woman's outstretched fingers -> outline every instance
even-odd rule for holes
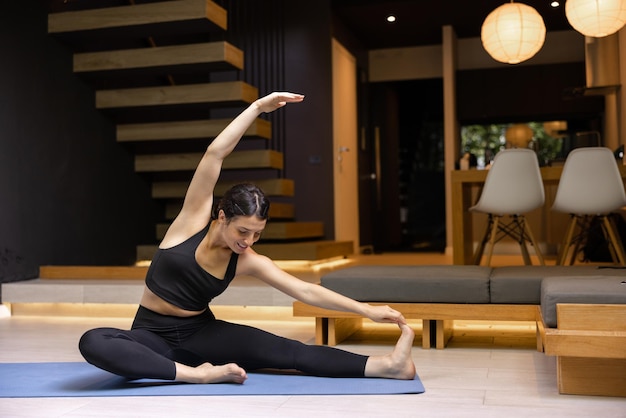
[[[369,313],[368,317],[376,322],[382,322],[402,324],[406,324],[406,321],[402,313],[386,305],[382,305],[374,306],[370,305],[371,312]]]
[[[267,113],[275,110],[286,105],[288,103],[295,103],[300,102],[304,100],[304,95],[288,92],[274,92],[258,100],[257,104],[260,110]]]

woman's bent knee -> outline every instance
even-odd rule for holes
[[[106,339],[110,338],[111,333],[109,328],[97,328],[85,332],[81,337],[78,344],[79,351],[87,361],[91,363],[101,356],[101,351],[106,351],[107,350],[105,342]]]

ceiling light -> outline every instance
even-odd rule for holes
[[[626,0],[567,0],[565,4],[565,11],[567,19],[574,29],[586,36],[593,37],[604,37],[613,34],[622,28],[626,22]]]
[[[533,8],[525,4],[512,1],[495,9],[488,15],[483,23],[481,31],[481,40],[484,48],[495,60],[505,63],[516,64],[531,58],[541,49],[545,40],[546,28],[541,15]]]
[[[394,15],[390,15],[386,18],[387,22],[392,23],[396,21],[396,17]]]

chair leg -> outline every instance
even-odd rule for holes
[[[624,254],[624,249],[622,245],[621,240],[616,232],[616,229],[608,216],[603,216],[602,224],[605,231],[605,234],[608,238],[608,244],[611,249],[611,253],[614,261],[622,266],[626,266],[626,258]]]
[[[574,265],[577,255],[582,251],[588,240],[590,230],[595,217],[594,215],[583,215],[577,217],[579,229],[578,235],[571,239],[574,244],[574,249],[571,256],[569,265]]]
[[[575,215],[570,215],[570,222],[566,231],[566,234],[564,238],[556,261],[556,265],[564,265],[568,254],[572,239],[574,231],[576,226],[577,220]]]
[[[493,218],[491,214],[489,214],[486,228],[482,238],[477,247],[474,253],[473,259],[474,265],[480,265],[482,257],[484,252],[485,246],[490,237],[491,226],[493,222]]]
[[[611,258],[615,264],[620,264],[620,262],[616,250],[615,246],[613,244],[613,240],[611,236],[611,230],[612,224],[608,229],[605,223],[606,216],[601,215],[603,216],[599,216],[600,220],[600,225],[604,239],[610,254]]]
[[[532,265],[532,264],[526,243],[525,231],[526,227],[525,228],[526,223],[524,217],[520,215],[514,215],[514,223],[517,230],[518,236],[518,243],[520,247],[525,265]]]
[[[526,232],[534,248],[535,253],[539,261],[540,265],[545,265],[545,262],[542,254],[532,232],[530,227],[527,222],[526,223],[524,218],[524,226],[526,230]]]
[[[490,266],[492,256],[496,240],[498,229],[500,217],[494,215],[493,218],[493,222],[492,226],[490,239],[489,248],[487,255],[486,264],[488,266]]]

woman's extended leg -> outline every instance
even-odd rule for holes
[[[235,363],[247,370],[270,369],[296,370],[309,374],[321,376],[346,377],[364,376],[365,364],[368,357],[325,346],[306,345],[300,342],[275,335],[253,327],[216,320],[207,324],[178,348],[187,354],[180,352],[176,354],[182,358],[197,357],[196,364],[207,362],[213,364]]]
[[[251,327],[216,320],[208,324],[179,348],[197,356],[207,362],[217,364],[236,363],[248,370],[269,368],[276,369],[294,369],[311,375],[338,377],[383,377],[403,379],[412,379],[415,375],[415,369],[411,357],[411,350],[414,333],[408,326],[402,327],[402,335],[392,353],[386,356],[369,357],[326,346],[307,345],[297,341],[285,338]]]

